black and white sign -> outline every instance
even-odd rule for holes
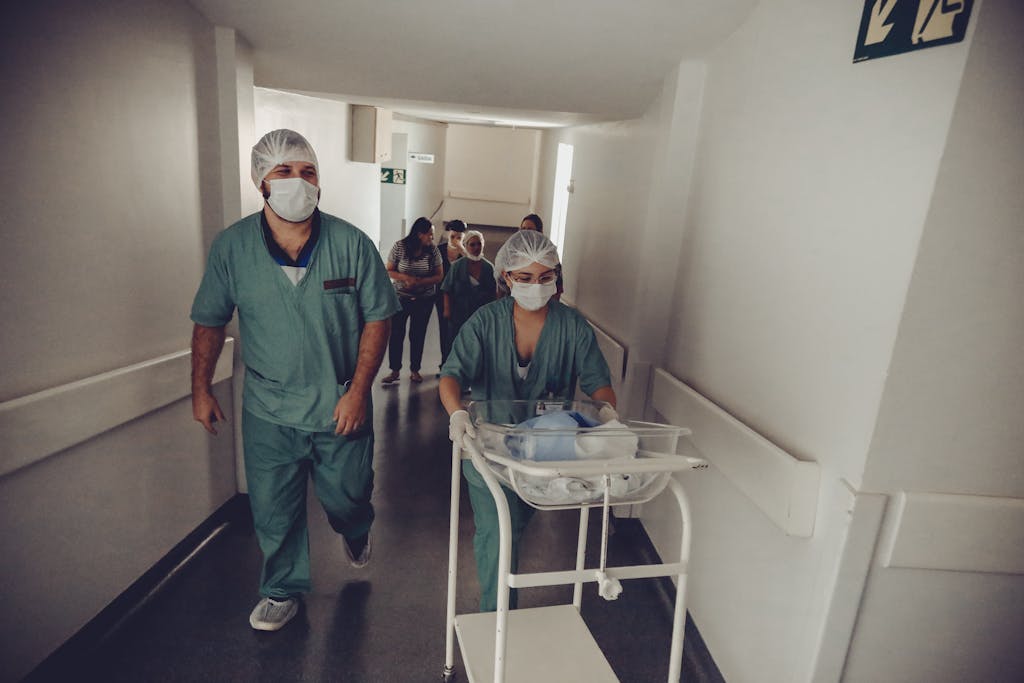
[[[961,42],[965,36],[973,0],[865,0],[864,8],[853,61],[858,62],[940,45]]]

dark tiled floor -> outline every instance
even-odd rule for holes
[[[260,557],[252,529],[243,522],[229,527],[126,624],[92,659],[76,669],[74,680],[123,681],[302,681],[411,682],[439,680],[444,660],[444,632],[450,456],[446,417],[437,397],[437,380],[430,374],[422,385],[411,385],[404,370],[399,386],[375,388],[376,470],[374,552],[371,564],[364,570],[351,569],[345,560],[339,539],[330,529],[314,497],[310,495],[310,535],[314,588],[298,618],[281,631],[273,634],[252,632],[246,619],[257,598]],[[630,581],[618,602],[604,602],[590,585],[584,594],[583,615],[621,681],[640,683],[666,680],[671,624],[665,603],[653,581]],[[572,568],[578,513],[560,511],[537,514],[527,532],[521,570]],[[471,539],[472,523],[468,500],[463,495],[458,612],[474,611],[477,598]],[[571,600],[571,586],[521,591],[522,608]],[[636,563],[636,546],[619,534],[610,541],[610,564]],[[436,330],[432,322],[424,366],[425,373],[438,365]],[[592,519],[591,558],[599,550],[597,510]],[[683,680],[701,680],[685,671]]]

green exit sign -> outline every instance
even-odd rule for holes
[[[394,184],[406,184],[406,169],[401,169],[385,168],[381,167],[381,183]]]

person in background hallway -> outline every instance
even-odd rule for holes
[[[524,217],[521,222],[520,230],[532,230],[538,232],[543,233],[543,223],[541,219],[537,214],[531,213]]]
[[[442,263],[444,270],[444,276],[447,277],[452,265],[463,256],[462,240],[467,229],[466,223],[459,219],[455,219],[446,223],[445,232],[445,239],[437,246],[442,256]],[[444,298],[438,295],[436,303],[441,354],[441,366],[443,366],[451,346],[454,334],[448,321],[444,314]]]
[[[462,237],[462,249],[465,253],[466,257],[455,262],[441,285],[443,318],[450,326],[452,338],[456,335],[461,327],[477,309],[495,299],[495,290],[494,265],[483,257],[484,238],[481,232],[474,230],[467,230]]]
[[[480,308],[460,329],[442,373],[439,387],[440,397],[450,417],[449,435],[453,442],[462,447],[464,436],[475,437],[475,429],[461,401],[462,389],[471,386],[473,400],[571,400],[578,384],[591,399],[610,403],[601,410],[602,422],[617,418],[614,409],[616,401],[606,361],[598,347],[592,327],[579,313],[553,299],[558,255],[554,244],[538,231],[519,231],[507,240],[497,257],[505,266],[504,277],[512,295]],[[463,474],[466,479],[475,522],[474,550],[481,589],[480,611],[496,610],[499,539],[497,509],[486,484],[470,460],[463,460]],[[512,534],[511,572],[517,572],[519,540],[534,510],[511,491],[504,488],[511,516]],[[516,607],[516,594],[511,591],[509,607]]]
[[[386,268],[395,285],[401,305],[401,310],[392,320],[388,355],[391,372],[382,379],[382,384],[389,385],[398,380],[401,368],[406,325],[406,320],[410,321],[409,328],[411,382],[422,382],[420,371],[426,331],[433,308],[438,284],[443,280],[442,256],[433,243],[434,227],[425,216],[416,219],[408,235],[394,244],[387,259]]]
[[[539,215],[532,213],[524,217],[521,222],[519,229],[523,230],[534,231],[543,234],[543,222]],[[554,296],[555,300],[560,300],[564,287],[561,265],[560,263],[557,269],[556,290]],[[501,298],[509,295],[509,290],[503,279],[499,276],[497,283],[497,297]],[[496,259],[496,266],[500,265]]]
[[[263,555],[259,602],[249,617],[253,629],[276,632],[297,614],[300,597],[311,589],[306,512],[307,479],[310,475],[332,528],[343,537],[342,548],[353,567],[364,567],[370,558],[371,542],[374,437],[372,429],[370,389],[386,348],[390,317],[401,309],[372,241],[353,225],[316,209],[320,195],[317,157],[307,140],[297,132],[281,129],[266,134],[252,149],[252,180],[265,199],[264,209],[233,224],[215,238],[192,308],[192,399],[194,419],[215,435],[214,423],[226,419],[211,389],[213,373],[225,339],[225,326],[238,309],[245,372],[242,423],[245,468],[256,535]]]

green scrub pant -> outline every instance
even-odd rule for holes
[[[483,478],[470,461],[466,460],[462,464],[463,474],[467,481],[470,500],[474,515],[475,530],[474,539],[474,552],[481,591],[480,612],[495,611],[497,606],[498,565],[500,542],[498,515],[494,499]],[[535,510],[521,499],[514,492],[503,486],[502,490],[509,505],[511,528],[511,545],[510,572],[517,573],[520,539]],[[517,589],[510,589],[509,609],[517,608]]]
[[[333,432],[309,432],[273,424],[243,410],[242,424],[245,468],[256,535],[263,555],[260,595],[279,599],[309,592],[311,587],[306,502],[307,482],[311,472],[316,494],[333,529],[347,538],[356,539],[368,533],[374,517],[371,495],[373,488],[372,462],[374,442],[372,430],[353,437],[336,436]]]

